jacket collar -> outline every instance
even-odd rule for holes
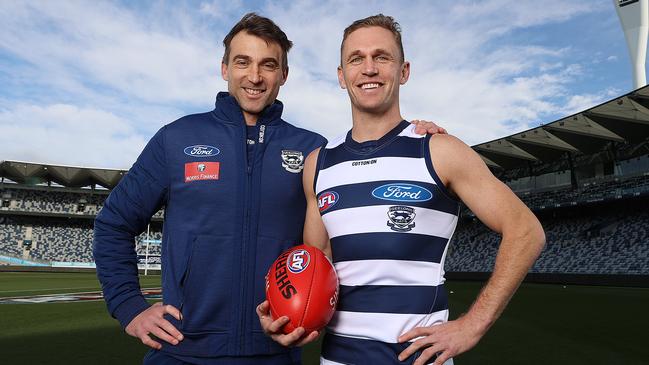
[[[235,124],[245,123],[242,111],[236,99],[227,92],[219,92],[216,98],[214,114],[220,119]],[[273,103],[265,108],[262,112],[258,120],[258,124],[264,124],[271,125],[280,123],[283,110],[283,103],[276,99]]]

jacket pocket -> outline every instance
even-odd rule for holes
[[[188,255],[186,268],[180,283],[182,294],[181,311],[183,315],[181,329],[189,333],[214,332],[221,332],[228,331],[232,309],[233,254],[233,238],[228,236],[197,236],[193,241]]]

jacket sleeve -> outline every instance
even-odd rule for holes
[[[159,210],[166,198],[168,187],[168,181],[164,145],[164,134],[164,126],[148,143],[135,163],[109,195],[95,221],[94,230],[93,253],[98,276],[110,314],[118,320],[124,329],[134,317],[150,306],[141,293],[139,284],[135,238],[144,231],[152,216]]]

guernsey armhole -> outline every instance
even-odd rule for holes
[[[324,157],[326,154],[326,146],[322,146],[318,152],[318,156],[316,162],[315,172],[313,182],[313,190],[317,197],[317,182],[320,170],[324,161]]]
[[[442,181],[437,174],[432,163],[432,158],[429,146],[432,135],[428,134],[424,139],[422,148],[423,148],[424,155],[426,166],[431,177],[432,177],[439,189],[447,199],[459,204],[461,201],[456,197],[450,193]]]

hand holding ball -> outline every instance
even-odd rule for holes
[[[292,332],[295,328],[304,327],[306,333],[321,330],[330,320],[334,313],[338,297],[338,279],[333,265],[320,249],[305,245],[300,245],[291,248],[281,254],[271,266],[266,277],[266,297],[269,302],[271,315],[274,321],[282,316],[287,316],[290,320],[282,329],[285,334]]]

